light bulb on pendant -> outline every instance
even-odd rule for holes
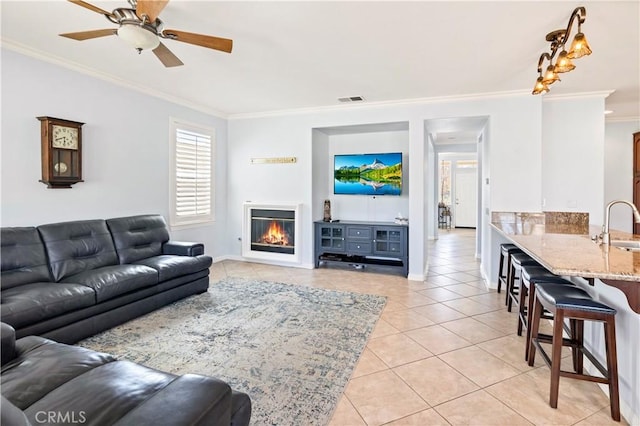
[[[550,64],[547,68],[543,78],[543,82],[545,85],[549,85],[554,83],[556,81],[560,80],[558,74],[554,71],[554,67]]]
[[[558,73],[562,73],[570,71],[574,69],[575,65],[572,64],[571,60],[568,56],[567,50],[563,50],[559,55],[556,64],[554,68],[554,72]]]
[[[567,56],[572,59],[576,59],[586,55],[591,55],[592,51],[589,46],[585,36],[582,32],[578,32],[574,38],[571,47]]]
[[[541,76],[537,78],[532,94],[535,95],[548,92],[549,90],[548,86],[543,82],[543,77]]]

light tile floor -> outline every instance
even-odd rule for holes
[[[395,425],[586,425],[627,424],[612,421],[609,414],[609,400],[596,384],[561,378],[558,408],[553,409],[548,406],[549,370],[538,357],[535,367],[529,367],[524,360],[524,338],[516,335],[517,317],[515,312],[508,313],[504,305],[504,293],[486,290],[474,252],[475,231],[471,230],[442,231],[439,239],[429,243],[429,274],[424,282],[411,281],[399,276],[332,267],[323,267],[313,270],[279,267],[253,263],[226,261],[214,264],[212,268],[212,283],[230,275],[325,288],[382,295],[387,297],[387,304],[334,413],[330,426]]]

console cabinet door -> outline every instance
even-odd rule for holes
[[[319,229],[318,233],[320,244],[320,249],[324,251],[335,252],[345,252],[345,233],[344,226],[340,225],[319,225]]]
[[[406,228],[402,227],[374,227],[374,254],[393,257],[402,257],[406,254],[404,248],[406,244]]]

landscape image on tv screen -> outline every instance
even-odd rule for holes
[[[335,155],[334,160],[334,194],[369,195],[400,195],[402,188],[402,153],[386,153]]]

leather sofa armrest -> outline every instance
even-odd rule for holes
[[[16,351],[15,347],[16,337],[14,328],[7,324],[3,322],[0,324],[1,350],[0,354],[1,358],[1,365],[5,366],[4,365],[16,357]]]
[[[0,396],[0,424],[4,425],[17,426],[31,426],[31,424],[26,416],[23,411],[16,406],[3,396]]]
[[[252,412],[252,406],[250,398],[247,394],[239,391],[232,390],[232,403],[231,422],[231,426],[244,426],[249,425]]]
[[[172,241],[170,240],[163,244],[162,249],[162,254],[167,255],[195,256],[202,255],[204,254],[204,246],[202,243],[188,242]]]
[[[231,422],[232,400],[232,391],[228,384],[220,380],[205,376],[190,374],[186,374],[177,378],[151,397],[128,413],[117,422],[117,426],[149,424],[167,424],[197,426],[229,426]]]

